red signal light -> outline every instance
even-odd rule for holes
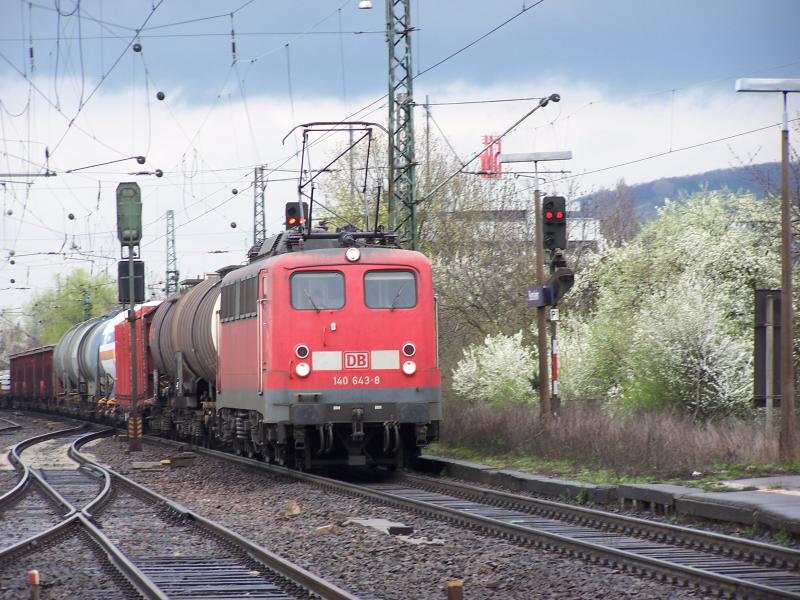
[[[291,217],[288,219],[288,223],[289,225],[293,225],[297,224],[297,220],[295,217]]]
[[[556,214],[556,218],[559,219],[563,219],[564,217],[564,212],[560,211],[559,210]]]
[[[553,212],[549,211],[545,213],[545,218],[548,219],[548,220],[553,218]]]

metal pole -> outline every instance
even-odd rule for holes
[[[388,181],[387,210],[387,226],[389,231],[394,231],[396,222],[395,215],[396,208],[395,201],[396,197],[395,180],[395,86],[394,53],[394,16],[392,0],[385,0],[386,6],[386,36],[388,51],[388,128],[387,177]]]
[[[547,350],[546,307],[540,305],[537,309],[537,344],[539,371],[540,417],[544,420],[548,419],[551,414]],[[540,193],[538,171],[538,161],[534,161],[535,176],[534,199],[535,227],[535,255],[537,284],[542,286],[546,285],[543,262],[543,241]]]
[[[552,414],[557,416],[560,412],[559,384],[558,367],[558,349],[557,334],[558,310],[555,304],[551,310],[551,399],[550,401]]]
[[[131,368],[131,411],[129,425],[129,450],[133,452],[142,450],[138,402],[137,375],[136,371],[137,361],[135,310],[135,293],[134,270],[134,247],[132,244],[129,248],[128,265],[130,311],[129,309]]]
[[[773,422],[774,392],[773,388],[774,380],[774,324],[773,320],[774,302],[774,296],[769,292],[766,296],[765,349],[765,371],[766,375],[765,384],[765,400],[766,426],[767,434],[771,437],[773,430]]]
[[[463,600],[464,596],[463,589],[463,581],[457,580],[453,581],[449,581],[447,584],[447,600]]]
[[[430,185],[430,114],[429,97],[426,93],[425,100],[425,109],[426,113],[425,130],[425,188],[428,189]]]
[[[781,313],[780,345],[781,349],[780,363],[781,385],[781,428],[779,446],[780,459],[784,462],[792,462],[796,457],[796,418],[794,410],[793,326],[791,243],[792,239],[791,220],[791,207],[788,176],[789,150],[789,139],[787,105],[787,93],[783,92],[783,124],[781,133],[782,153],[781,176],[782,183],[781,214]]]

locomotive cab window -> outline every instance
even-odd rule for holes
[[[316,272],[301,272],[293,274],[290,279],[291,287],[291,304],[293,308],[300,310],[340,309],[345,305],[344,284],[344,275],[339,272]]]
[[[370,308],[386,309],[405,308],[411,308],[417,305],[417,296],[416,277],[412,271],[370,271],[365,274],[364,283],[365,304]]]

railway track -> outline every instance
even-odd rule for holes
[[[357,600],[355,596],[252,543],[235,533],[92,461],[80,452],[79,447],[88,441],[110,434],[113,430],[85,433],[81,427],[36,436],[18,444],[10,451],[10,459],[21,474],[17,486],[0,498],[0,505],[6,510],[0,543],[0,572],[20,558],[76,537],[93,546],[94,553],[104,560],[106,569],[112,566],[126,594],[150,599],[232,597],[283,599],[322,598],[340,600]],[[79,464],[78,468],[63,468],[66,455]],[[22,520],[32,512],[37,514],[22,528]],[[36,510],[30,511],[30,503],[36,504]],[[13,536],[11,530],[23,533]]]
[[[2,434],[21,429],[22,425],[8,419],[0,417],[0,434]]]
[[[350,494],[514,540],[520,543],[559,552],[613,568],[651,577],[670,584],[694,587],[703,593],[734,598],[800,598],[800,552],[778,546],[551,501],[541,500],[485,488],[414,475],[407,475],[390,482],[358,484],[290,470],[256,460],[198,447],[195,451],[247,466],[290,477],[340,493]],[[174,442],[153,437],[155,443],[179,445]]]

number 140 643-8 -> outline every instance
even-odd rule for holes
[[[342,386],[353,385],[351,386],[369,385],[373,384],[375,385],[380,384],[380,376],[376,375],[375,376],[365,375],[358,375],[354,376],[333,376],[333,385]]]

